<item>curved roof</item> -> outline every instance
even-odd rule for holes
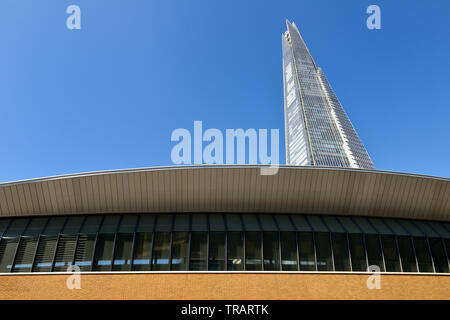
[[[104,213],[151,212],[236,212],[333,214],[405,218],[450,221],[450,179],[426,176],[381,171],[337,168],[281,166],[276,175],[261,175],[261,166],[233,166],[188,166],[119,170],[68,175],[21,181],[0,184],[0,217]]]

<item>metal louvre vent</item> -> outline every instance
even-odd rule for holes
[[[61,235],[59,239],[56,253],[55,260],[54,271],[67,271],[67,268],[72,265],[72,262],[74,257],[77,239],[77,235]]]
[[[35,254],[38,241],[38,237],[22,237],[18,248],[14,266],[13,272],[31,272],[33,260]]]
[[[39,240],[38,248],[36,253],[35,262],[32,271],[35,272],[50,272],[52,268],[52,264],[55,252],[57,241],[58,236],[42,236]]]

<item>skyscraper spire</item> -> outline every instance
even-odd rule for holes
[[[317,65],[309,51],[295,24],[286,20],[287,30],[282,36],[285,119],[286,137],[286,162],[290,165],[330,166],[375,169],[374,165],[351,122],[336,96],[322,70]]]

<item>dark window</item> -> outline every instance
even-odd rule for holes
[[[335,269],[337,271],[351,271],[349,256],[349,252],[347,240],[347,234],[343,233],[332,233],[333,253],[334,257]]]
[[[94,248],[95,243],[96,235],[92,234],[79,234],[78,244],[75,256],[75,265],[79,266],[81,271],[91,271]]]
[[[178,271],[182,271],[187,270],[188,249],[189,233],[187,232],[173,232],[172,251],[172,263],[171,270]]]
[[[382,252],[381,252],[379,236],[378,235],[370,234],[366,234],[365,237],[367,253],[368,260],[369,266],[373,266],[373,265],[377,266],[380,270],[384,272],[385,270],[384,268]]]
[[[16,259],[14,267],[13,272],[30,272],[32,268],[32,264],[36,249],[38,237],[23,237],[20,241],[19,247],[17,253]]]
[[[250,232],[246,232],[245,246],[246,264],[246,270],[262,270],[261,261],[261,233],[252,231]]]
[[[18,243],[18,238],[2,238],[0,242],[0,272],[10,272]]]
[[[417,266],[412,245],[410,236],[397,236],[402,264],[403,270],[403,272],[417,272]]]
[[[299,232],[298,235],[299,252],[300,264],[300,271],[316,271],[315,257],[314,248],[313,236],[312,232]]]
[[[52,264],[56,248],[56,245],[58,236],[41,236],[39,240],[37,252],[36,251],[35,263],[32,269],[33,272],[51,272]]]
[[[448,273],[449,271],[449,267],[446,255],[444,249],[444,247],[443,242],[441,238],[429,238],[430,245],[432,253],[434,264],[436,271],[436,272],[443,273]]]
[[[209,261],[208,270],[225,270],[225,232],[210,232],[209,251]]]
[[[243,238],[243,233],[238,231],[231,231],[233,232],[228,232],[227,237],[227,252],[228,250],[227,257],[228,261],[227,262],[227,270],[244,270],[244,261]]]
[[[59,272],[67,272],[68,267],[72,265],[72,262],[74,258],[77,236],[75,235],[61,235],[58,242],[55,260],[54,271]]]
[[[113,271],[127,271],[131,270],[131,261],[133,237],[133,233],[118,233],[116,241],[114,257],[113,266]]]
[[[189,266],[190,270],[206,270],[207,256],[207,236],[206,232],[202,231],[191,231],[191,243],[190,258],[190,262]]]
[[[389,272],[401,272],[400,263],[396,244],[395,239],[395,237],[391,235],[382,235],[381,237],[384,257],[386,266],[386,271]]]
[[[298,269],[297,258],[297,254],[296,233],[294,232],[281,232],[281,247],[282,271],[297,271]]]
[[[427,239],[423,237],[414,237],[413,239],[419,268],[419,272],[434,272],[431,258],[427,242]]]
[[[135,244],[133,262],[133,270],[138,271],[149,271],[150,269],[151,243],[152,245],[152,233],[136,233],[135,240]]]
[[[94,258],[93,271],[110,271],[112,266],[112,262],[114,241],[114,234],[99,234],[97,239],[95,253]]]
[[[264,244],[263,242],[264,260],[264,270],[272,271],[276,270],[280,270],[279,251],[279,243],[278,238],[279,232],[263,232],[263,238]]]
[[[333,271],[332,259],[332,255],[330,245],[330,240],[329,233],[323,232],[315,232],[315,237],[317,257],[317,265],[318,271]]]
[[[367,263],[365,255],[364,246],[363,241],[362,234],[349,234],[350,247],[352,266],[352,270],[355,271],[367,271]]]
[[[165,271],[169,270],[170,248],[170,232],[155,232],[154,243],[152,259],[152,270],[157,271]]]

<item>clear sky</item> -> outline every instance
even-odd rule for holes
[[[276,128],[280,129],[280,162],[285,163],[281,36],[285,29],[285,18],[295,21],[315,60],[324,71],[378,169],[450,177],[450,1],[374,0],[255,1],[177,0],[0,0],[0,182],[79,172],[172,165],[170,154],[175,143],[170,141],[171,132],[178,127],[193,130],[193,120],[202,120],[204,128]],[[66,9],[71,3],[81,7],[81,30],[68,30]],[[381,7],[381,30],[368,30],[366,9],[372,3]]]

